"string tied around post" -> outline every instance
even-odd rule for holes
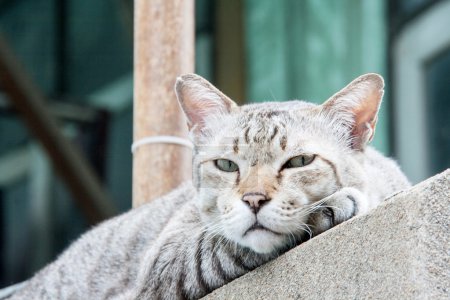
[[[132,143],[131,148],[131,152],[134,154],[137,148],[138,148],[144,145],[153,144],[173,144],[182,146],[186,147],[192,150],[194,146],[192,142],[184,138],[173,136],[168,136],[160,135],[162,136],[157,136],[145,137],[138,140]]]

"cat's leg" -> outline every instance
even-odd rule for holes
[[[317,235],[357,215],[365,213],[368,209],[368,200],[366,196],[356,188],[346,187],[339,190],[333,194],[318,202],[318,209],[311,214],[309,222],[313,236]]]

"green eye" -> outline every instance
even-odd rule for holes
[[[239,170],[238,165],[230,160],[224,159],[217,159],[219,160],[215,160],[215,163],[216,167],[222,171],[229,172],[235,172]]]
[[[295,168],[302,167],[308,165],[313,162],[313,161],[315,157],[314,155],[300,155],[295,157],[294,157],[287,161],[283,167],[283,169],[286,168]]]

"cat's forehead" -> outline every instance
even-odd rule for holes
[[[313,115],[317,110],[318,106],[314,104],[297,100],[296,101],[280,102],[270,102],[251,104],[240,107],[240,111],[236,115],[237,122],[235,124],[241,129],[245,128],[249,125],[262,129],[273,126],[290,127],[291,125],[298,124],[299,120],[305,117]]]
[[[289,122],[293,122],[296,117],[305,114],[309,114],[317,108],[317,105],[316,105],[302,101],[296,100],[295,101],[279,102],[268,102],[245,105],[239,108],[239,112],[235,116],[237,120],[237,126],[246,126],[250,124],[255,126],[264,127],[264,125],[279,125],[280,122],[286,126]]]
[[[282,112],[303,111],[308,111],[312,109],[319,107],[312,103],[299,100],[291,100],[293,101],[277,102],[270,102],[256,103],[244,105],[240,107],[240,111],[242,114],[257,113],[270,111],[274,112],[278,112],[282,113]]]
[[[231,152],[247,160],[263,162],[268,163],[281,152],[288,151],[287,146],[302,137],[303,127],[307,125],[311,118],[306,117],[312,115],[316,111],[318,106],[313,104],[301,101],[290,101],[288,102],[270,102],[246,105],[241,107],[231,115],[217,123],[217,127],[213,134],[214,140],[213,144],[221,146],[219,152],[229,153]]]

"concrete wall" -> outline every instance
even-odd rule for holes
[[[450,299],[450,168],[444,172],[390,198],[368,214],[356,217],[291,250],[277,259],[249,273],[208,295],[204,299],[366,299]]]

